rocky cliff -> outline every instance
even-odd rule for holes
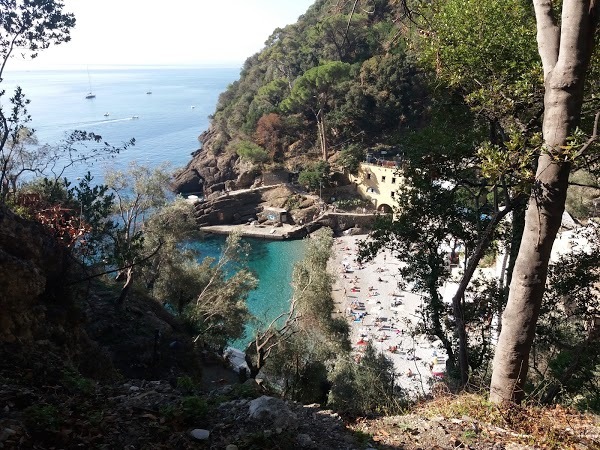
[[[68,267],[68,252],[53,239],[45,233],[40,224],[20,218],[4,207],[0,207],[0,312],[0,342],[18,342],[25,343],[48,337],[47,316],[59,307],[69,302],[64,289],[65,274]]]
[[[192,154],[192,160],[180,171],[176,174],[173,184],[173,190],[183,194],[201,193],[207,195],[227,189],[241,189],[249,187],[254,183],[257,173],[249,166],[242,163],[236,154],[216,151],[213,143],[221,138],[220,134],[212,127],[207,131],[203,132],[199,139],[203,147]]]

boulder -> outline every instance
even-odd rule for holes
[[[206,440],[208,439],[210,435],[210,431],[203,429],[194,429],[190,431],[190,436],[197,440]]]
[[[264,425],[289,430],[298,428],[298,416],[292,412],[285,401],[272,397],[266,396],[262,396],[251,401],[249,405],[249,418],[255,420],[262,422]]]
[[[172,184],[173,189],[182,194],[195,193],[202,192],[203,188],[203,179],[196,169],[191,169],[182,171],[175,175],[174,180]]]

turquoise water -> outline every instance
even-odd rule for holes
[[[249,323],[246,328],[246,337],[235,343],[235,347],[242,349],[251,339],[257,326],[267,325],[282,313],[289,311],[289,303],[293,293],[291,282],[294,264],[303,258],[307,242],[303,240],[285,241],[272,241],[244,238],[244,242],[250,243],[248,266],[258,277],[259,283],[257,289],[251,292],[248,299],[248,308],[252,315],[256,317],[257,323]],[[194,247],[201,251],[201,258],[208,257],[218,258],[221,249],[225,242],[225,236],[211,236],[200,242],[195,243]]]

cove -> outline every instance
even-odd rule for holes
[[[282,313],[288,311],[293,291],[291,284],[294,264],[304,257],[307,241],[301,240],[276,241],[248,238],[242,240],[250,245],[250,250],[248,258],[248,268],[254,272],[258,280],[258,287],[249,294],[247,301],[249,310],[255,319],[246,325],[246,335],[241,339],[232,343],[233,347],[243,350],[252,339],[257,328],[268,324]],[[226,236],[211,235],[202,240],[193,243],[194,248],[200,251],[200,261],[206,257],[219,258]]]

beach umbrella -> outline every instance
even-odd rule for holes
[[[357,345],[366,345],[368,344],[365,340],[361,339],[357,342]]]

